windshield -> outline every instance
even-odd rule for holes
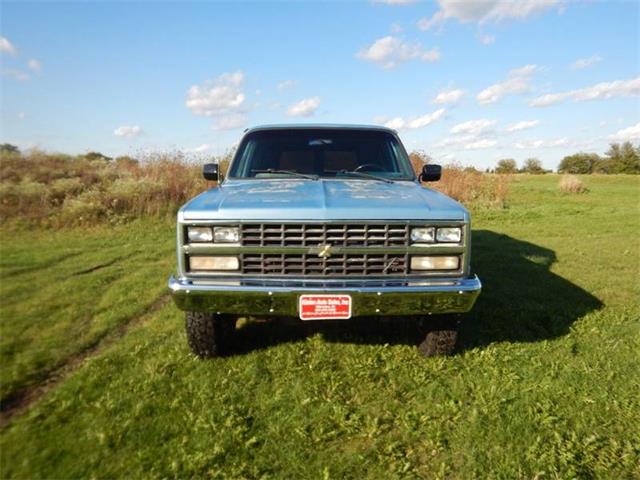
[[[257,131],[246,135],[239,148],[229,173],[229,177],[250,178],[272,178],[278,176],[292,176],[303,173],[305,177],[342,178],[373,180],[377,177],[388,180],[413,180],[415,177],[408,158],[398,139],[389,132],[373,130],[320,129],[285,129]]]

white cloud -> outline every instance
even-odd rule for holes
[[[403,31],[403,29],[402,25],[396,22],[394,22],[390,27],[390,31],[393,33],[399,33]]]
[[[124,125],[117,128],[113,132],[115,136],[127,138],[132,138],[141,135],[143,131],[141,127],[137,125],[130,126]]]
[[[292,88],[296,85],[297,82],[293,80],[289,79],[288,79],[281,82],[277,85],[278,90],[286,90]]]
[[[495,147],[498,143],[495,134],[494,128],[497,123],[497,120],[487,119],[477,119],[466,121],[455,125],[449,130],[452,135],[441,140],[433,145],[436,148],[452,148],[458,150],[462,149],[467,150],[472,150],[485,149]]]
[[[440,8],[432,17],[419,20],[418,27],[423,30],[427,30],[431,28],[442,24],[449,19],[455,19],[463,23],[479,23],[498,22],[508,20],[523,20],[531,16],[542,13],[553,8],[561,9],[563,5],[562,0],[478,0],[472,1],[450,0],[438,0]]]
[[[5,69],[2,69],[1,72],[2,76],[5,76],[20,81],[26,81],[30,79],[30,75],[27,73],[20,70],[9,68]]]
[[[415,59],[427,62],[434,62],[440,59],[440,54],[439,50],[435,48],[427,50],[419,43],[412,44],[404,42],[397,37],[391,36],[386,36],[375,41],[372,45],[358,52],[357,57],[364,60],[373,62],[386,69],[390,69],[395,67],[404,62]]]
[[[186,153],[204,153],[213,150],[213,145],[207,144],[201,144],[199,146],[185,150]]]
[[[446,110],[444,109],[439,109],[431,113],[409,119],[398,117],[393,118],[384,123],[385,126],[396,130],[412,130],[422,128],[427,126],[441,118],[445,114]]]
[[[541,96],[534,99],[529,102],[529,106],[534,107],[543,107],[557,104],[562,102],[570,96],[569,92],[565,93],[547,94]]]
[[[294,117],[307,117],[313,115],[319,106],[320,104],[320,97],[310,97],[302,100],[290,106],[287,111],[287,115]]]
[[[454,134],[463,134],[478,135],[486,131],[492,127],[497,123],[496,120],[482,119],[478,119],[465,122],[458,124],[451,128],[450,132]]]
[[[511,124],[506,127],[506,132],[515,132],[524,130],[532,128],[536,126],[540,123],[538,120],[531,120],[529,121],[522,121]]]
[[[458,135],[451,137],[447,137],[440,141],[433,144],[433,148],[449,148],[470,150],[490,148],[497,145],[497,141],[493,138],[482,138],[474,134],[470,135]]]
[[[36,59],[30,59],[27,63],[29,69],[30,69],[35,72],[40,72],[42,68],[42,66],[41,62]]]
[[[8,54],[13,56],[17,55],[17,51],[15,47],[13,45],[6,37],[0,36],[0,52]]]
[[[492,35],[486,34],[481,34],[483,35],[479,35],[478,39],[482,45],[490,45],[494,43],[495,43],[496,37]]]
[[[563,92],[548,94],[538,97],[529,102],[529,105],[533,107],[542,107],[557,104],[569,99],[576,101],[583,101],[605,99],[624,96],[636,96],[640,95],[640,77],[633,79],[599,83],[589,87]]]
[[[505,96],[511,94],[520,94],[529,91],[531,77],[538,69],[537,65],[530,64],[523,67],[511,70],[505,80],[492,85],[481,91],[477,96],[478,103],[483,104],[490,104],[498,101]]]
[[[640,140],[640,122],[634,125],[624,129],[622,129],[615,133],[609,136],[609,140],[618,141],[635,141]]]
[[[21,120],[25,120],[23,119],[27,118],[27,114],[24,112],[19,112],[17,115],[18,119]]]
[[[464,145],[464,149],[468,150],[477,149],[484,149],[494,147],[498,142],[494,139],[481,139],[468,143]]]
[[[239,113],[234,113],[232,114],[224,115],[217,117],[213,126],[212,127],[213,130],[231,130],[235,129],[240,128],[246,125],[248,120],[245,114]]]
[[[205,82],[200,85],[192,85],[187,92],[186,106],[196,115],[209,117],[236,111],[240,109],[245,101],[246,97],[242,90],[244,75],[240,70],[232,73],[225,73],[212,80]]]
[[[430,29],[435,26],[438,26],[442,24],[446,21],[446,17],[442,10],[437,12],[430,18],[425,17],[418,20],[417,25],[419,29],[425,31]]]
[[[570,66],[570,68],[576,70],[588,68],[598,63],[604,59],[598,55],[594,55],[588,58],[579,59],[574,62]]]
[[[441,91],[440,91],[434,99],[432,103],[437,104],[456,104],[464,96],[466,92],[460,89],[446,89]]]
[[[571,141],[565,137],[561,137],[563,138],[551,139],[525,140],[518,142],[514,143],[514,148],[519,149],[534,149],[545,148],[566,147],[572,145]]]

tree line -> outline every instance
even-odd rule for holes
[[[635,146],[630,142],[612,143],[604,156],[593,153],[587,153],[581,152],[566,156],[561,161],[557,168],[558,173],[583,174],[601,173],[606,174],[640,174],[640,145]],[[520,173],[541,174],[551,172],[542,168],[542,163],[537,158],[530,158],[524,161],[522,168],[518,167],[516,160],[512,159],[503,159],[499,161],[493,172],[498,173]]]
[[[583,174],[601,173],[606,174],[640,174],[640,145],[635,146],[630,142],[612,143],[604,156],[593,153],[587,153],[581,152],[566,156],[561,161],[557,169],[558,173]],[[494,169],[486,169],[487,173],[513,174],[518,173],[541,174],[553,172],[544,168],[540,160],[536,158],[527,158],[520,168],[514,158],[500,159]],[[422,150],[410,152],[410,160],[416,173],[420,172],[424,164],[432,162],[432,158]],[[99,160],[107,162],[114,160],[98,152],[90,152],[82,156],[88,160]],[[0,153],[11,154],[21,154],[17,146],[6,143],[0,145]],[[114,159],[119,163],[123,161],[127,163],[137,163],[138,161],[130,157],[125,156]],[[231,153],[227,153],[221,161],[227,164],[230,159]],[[472,166],[467,168],[476,171]]]

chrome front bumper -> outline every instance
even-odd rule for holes
[[[400,316],[467,312],[472,308],[481,289],[480,280],[475,276],[463,279],[360,280],[333,280],[323,281],[301,280],[273,280],[238,278],[210,279],[178,279],[170,277],[168,284],[177,307],[186,311],[206,311],[226,314],[255,315],[298,316],[298,297],[302,294],[324,293],[347,294],[352,297],[352,316]]]

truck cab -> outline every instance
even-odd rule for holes
[[[215,164],[204,165],[204,178],[219,183],[196,197],[180,208],[177,218],[177,273],[168,281],[176,306],[186,312],[187,337],[192,350],[199,357],[216,356],[228,350],[238,316],[296,317],[301,321],[348,321],[353,317],[399,316],[426,317],[425,337],[418,349],[426,356],[449,354],[454,351],[460,315],[471,310],[482,286],[470,267],[471,230],[469,213],[460,203],[422,184],[440,180],[441,167],[427,164],[417,177],[396,131],[384,127],[348,125],[279,125],[257,127],[246,130],[224,179]]]

